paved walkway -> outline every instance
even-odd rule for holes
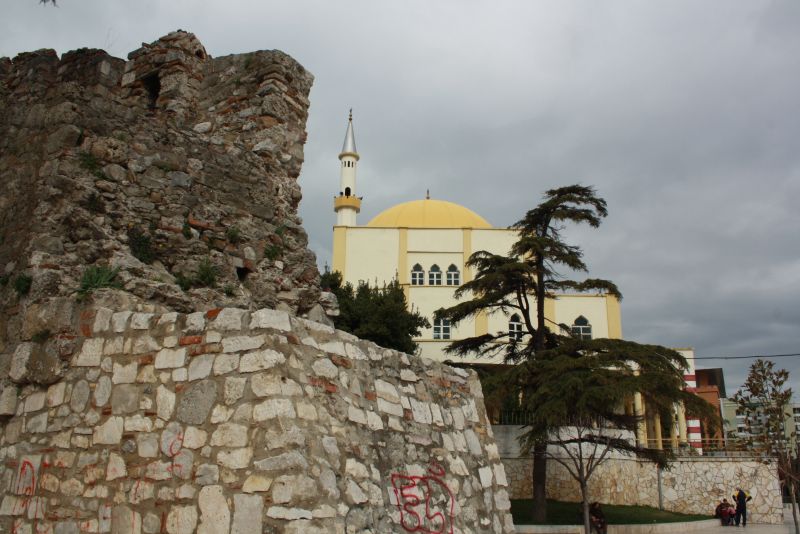
[[[718,526],[711,528],[697,531],[698,534],[765,534],[795,534],[794,525],[790,509],[784,511],[784,525],[769,525],[748,523],[748,527],[726,527]]]

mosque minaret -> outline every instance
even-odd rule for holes
[[[345,138],[342,150],[339,155],[340,165],[340,188],[339,193],[334,200],[334,210],[337,215],[336,226],[353,227],[357,225],[357,215],[360,211],[361,203],[361,198],[356,196],[356,176],[357,164],[360,158],[356,148],[353,128],[352,113],[351,109],[349,116]]]

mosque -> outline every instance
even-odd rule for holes
[[[501,313],[483,314],[455,325],[433,318],[434,311],[457,304],[453,291],[474,276],[466,263],[472,253],[483,250],[507,256],[517,237],[516,231],[509,228],[495,228],[479,214],[463,206],[443,200],[427,198],[400,203],[381,212],[363,226],[358,224],[357,217],[361,210],[363,197],[358,196],[356,175],[360,157],[356,146],[351,112],[348,121],[344,143],[340,155],[340,189],[334,200],[336,223],[333,229],[333,247],[332,270],[341,273],[344,281],[357,285],[360,281],[381,285],[397,279],[404,291],[409,305],[427,318],[432,325],[415,339],[421,356],[441,361],[451,358],[444,350],[452,341],[499,331],[521,331],[523,327],[519,315]],[[564,293],[545,302],[545,319],[553,329],[565,324],[571,335],[586,338],[622,338],[620,303],[615,296],[601,293]],[[637,433],[637,441],[657,447],[685,444],[701,449],[700,421],[687,419],[680,406],[669,425],[669,437],[662,438],[662,426],[657,414],[648,414]],[[695,387],[693,350],[681,350],[692,366],[685,376],[687,387]],[[641,396],[637,394],[626,409],[638,413],[646,413]],[[496,360],[482,359],[473,363],[501,363],[499,355]]]
[[[356,147],[351,113],[348,123],[343,147],[340,155],[340,191],[334,198],[336,221],[333,231],[333,249],[332,270],[340,272],[344,281],[357,285],[359,281],[382,284],[397,278],[410,305],[428,319],[432,326],[415,339],[422,356],[437,360],[448,359],[443,349],[454,340],[480,335],[490,332],[522,330],[522,324],[519,315],[485,314],[452,326],[445,320],[434,320],[433,315],[436,310],[456,304],[454,290],[474,275],[465,264],[472,253],[482,250],[507,256],[517,237],[516,231],[508,228],[495,228],[480,215],[465,207],[448,201],[428,198],[401,203],[383,211],[361,227],[356,220],[363,202],[358,193],[356,177],[359,157]],[[619,300],[610,294],[564,294],[548,300],[545,305],[546,319],[551,326],[567,325],[573,334],[587,337],[622,338]],[[499,363],[490,360],[482,359],[481,363]]]

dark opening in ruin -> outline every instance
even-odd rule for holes
[[[236,271],[237,277],[240,281],[244,282],[251,271],[245,267],[236,267]]]
[[[195,56],[200,59],[204,59],[205,57],[204,53],[200,50],[198,50],[195,52]]]
[[[148,107],[155,110],[161,87],[158,71],[142,78],[142,83],[148,94]]]

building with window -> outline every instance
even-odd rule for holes
[[[506,228],[496,228],[474,211],[454,203],[428,197],[398,204],[376,215],[363,226],[356,221],[362,206],[362,198],[358,196],[356,173],[360,156],[357,152],[351,115],[348,121],[344,144],[340,156],[340,189],[334,200],[336,223],[333,230],[333,247],[332,270],[340,272],[344,281],[356,284],[360,281],[382,284],[396,278],[404,289],[408,303],[428,318],[432,326],[416,340],[423,356],[439,360],[448,358],[442,349],[453,340],[498,331],[522,332],[523,326],[519,314],[482,314],[474,320],[451,325],[445,321],[434,321],[433,314],[437,309],[455,304],[454,291],[474,275],[465,265],[471,253],[481,250],[506,255],[517,238],[516,231]],[[601,337],[620,338],[622,334],[619,302],[615,297],[603,294],[564,294],[545,303],[546,316],[551,328],[566,324],[568,333],[584,338]]]
[[[451,202],[429,198],[402,202],[379,213],[362,226],[356,220],[362,205],[362,197],[357,196],[356,173],[360,156],[357,152],[351,114],[340,158],[340,189],[334,200],[336,223],[333,229],[333,247],[332,270],[340,272],[344,281],[356,285],[361,281],[379,285],[397,278],[411,307],[428,318],[431,326],[416,339],[421,355],[436,360],[450,359],[443,349],[454,340],[500,331],[522,334],[524,326],[520,315],[514,312],[486,314],[452,325],[446,320],[434,320],[434,311],[457,304],[454,292],[459,286],[472,279],[473,273],[465,264],[473,252],[483,250],[507,256],[517,238],[517,232],[509,228],[496,228],[474,211]],[[615,296],[596,293],[565,293],[545,301],[545,316],[550,328],[585,339],[622,337],[620,304]],[[625,410],[646,415],[646,420],[637,433],[637,441],[657,447],[676,447],[680,444],[701,448],[699,421],[686,419],[684,411],[677,406],[671,422],[661,422],[657,414],[649,414],[640,395],[636,395]],[[687,387],[696,388],[693,364],[693,350],[681,350],[692,365],[686,376]],[[500,363],[484,358],[479,363]]]

